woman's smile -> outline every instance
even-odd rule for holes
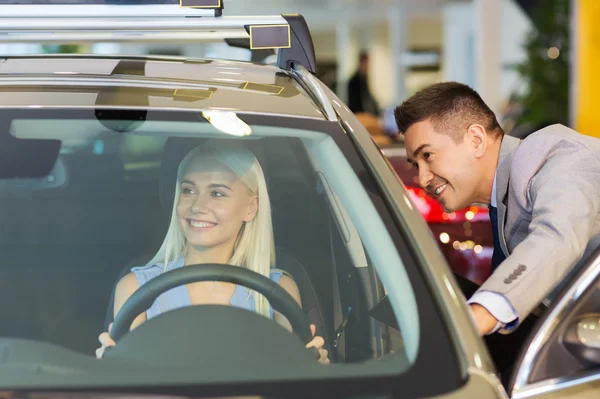
[[[187,218],[186,221],[189,228],[194,231],[204,231],[209,230],[218,225],[218,223],[211,222],[209,221]]]

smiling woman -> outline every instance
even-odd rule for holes
[[[270,203],[263,171],[252,152],[241,143],[230,140],[210,140],[190,151],[179,165],[171,221],[164,242],[156,255],[146,266],[134,268],[117,284],[113,314],[117,315],[123,306],[136,290],[150,280],[166,272],[190,265],[205,264],[229,264],[246,268],[278,283],[301,305],[299,290],[293,279],[280,270],[274,269],[275,255]],[[239,285],[216,282],[198,282],[176,287],[160,295],[149,309],[135,319],[131,327],[135,328],[145,321],[165,312],[186,306],[211,304],[235,306],[249,310],[270,318],[291,331],[291,326],[285,317],[271,308],[266,298]],[[320,362],[329,363],[323,337],[316,337],[306,346],[320,349]],[[106,347],[116,345],[108,332],[100,336],[101,347],[96,353],[101,358]]]

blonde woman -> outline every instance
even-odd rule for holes
[[[275,262],[270,203],[263,171],[254,154],[241,143],[232,140],[218,141],[210,140],[190,151],[178,167],[177,183],[171,221],[163,244],[152,260],[145,266],[135,267],[118,282],[115,293],[114,310],[115,316],[129,297],[142,285],[151,279],[167,271],[190,265],[206,263],[229,264],[247,268],[276,282],[283,288],[300,304],[299,290],[294,280],[280,270],[272,268]],[[136,318],[132,324],[132,330],[148,319],[170,310],[190,305],[213,304],[236,306],[265,315],[291,331],[291,326],[285,317],[272,309],[264,297],[242,286],[224,282],[209,281],[189,284],[174,288],[160,295],[147,311]],[[306,347],[317,347],[320,353],[320,362],[325,363],[329,362],[323,338],[316,336]],[[102,347],[97,350],[96,357],[101,357],[106,347],[116,345],[109,333],[105,332],[98,337]],[[315,327],[310,325],[314,336]]]

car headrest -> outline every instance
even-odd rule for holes
[[[161,165],[159,189],[160,201],[163,208],[169,212],[172,210],[175,193],[177,175],[177,171],[180,163],[191,150],[198,146],[203,144],[207,138],[169,137],[165,143]],[[268,181],[268,174],[263,159],[261,147],[263,140],[248,140],[244,143],[253,153],[259,162]],[[232,140],[230,139],[221,139],[224,140]]]

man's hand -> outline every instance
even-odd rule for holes
[[[493,330],[498,322],[498,320],[484,307],[478,304],[473,303],[469,305],[474,319],[477,326],[479,330],[481,336],[485,335]]]

